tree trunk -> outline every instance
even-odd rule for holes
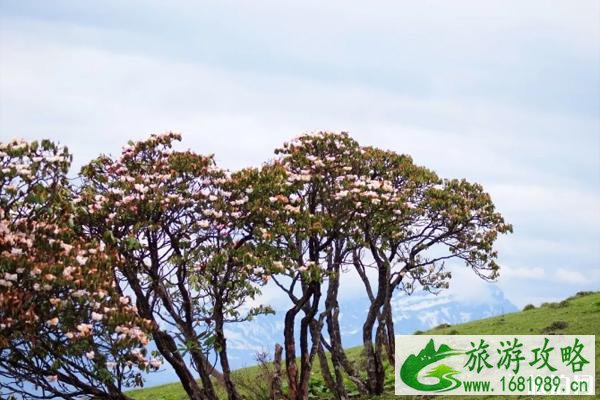
[[[380,314],[388,293],[389,271],[389,265],[384,262],[378,262],[378,290],[373,302],[371,304],[363,328],[363,340],[364,352],[366,360],[366,370],[368,378],[367,387],[369,394],[382,394],[384,389],[384,371],[382,359],[381,348],[373,344],[373,330],[376,322]],[[378,325],[378,332],[380,330]]]
[[[281,363],[282,353],[283,347],[276,343],[275,347],[273,364],[274,366],[274,370],[271,383],[271,400],[281,400],[284,398],[282,389],[281,376]]]
[[[322,319],[318,323],[316,327],[313,323],[318,309],[321,296],[321,287],[320,282],[310,282],[308,291],[313,293],[312,297],[313,299],[309,308],[305,309],[305,316],[301,319],[300,334],[301,362],[299,386],[298,387],[298,400],[304,400],[308,398],[308,389],[310,381],[310,375],[312,368],[312,363],[320,342],[320,331],[322,324]],[[311,349],[308,348],[308,336],[310,332],[312,340]],[[315,333],[315,329],[318,330],[318,334]]]
[[[224,321],[222,311],[222,304],[217,303],[215,307],[215,327],[216,343],[220,361],[226,390],[229,400],[241,400],[241,398],[237,392],[234,384],[231,379],[231,371],[228,360],[226,339],[224,333]]]
[[[359,376],[355,373],[354,369],[347,358],[343,348],[338,318],[339,314],[339,305],[337,300],[339,287],[339,264],[335,264],[330,275],[326,299],[325,303],[327,328],[331,344],[330,349],[331,355],[331,359],[334,370],[340,398],[347,398],[347,392],[343,383],[343,369],[348,375],[350,380],[354,382],[361,394],[365,394],[366,390]]]
[[[384,357],[383,351],[387,338],[385,322],[385,318],[382,311],[378,317],[377,322],[375,342],[375,351],[377,356],[380,361],[380,365],[377,366],[380,368],[380,373],[378,373],[378,377],[382,380],[378,382],[378,387],[381,386],[382,391],[384,387],[385,375],[385,371],[383,367],[383,363]]]
[[[175,342],[171,336],[165,332],[158,329],[152,333],[157,349],[165,359],[174,369],[186,393],[193,400],[205,400],[205,396],[187,366],[177,347]],[[136,306],[141,317],[151,320],[156,327],[159,326],[152,311],[138,279],[134,271],[129,271],[123,270],[124,274],[131,288],[134,292],[136,297]]]
[[[183,387],[190,399],[195,400],[206,400],[202,390],[198,385],[196,381],[190,372],[179,352],[176,345],[171,336],[161,331],[162,332],[154,332],[153,337],[158,350],[174,369]]]
[[[328,389],[333,393],[335,398],[338,399],[335,396],[336,392],[336,382],[334,382],[334,379],[331,374],[328,362],[325,351],[323,347],[322,342],[318,349],[318,354],[319,362],[321,369],[321,373],[323,377],[325,383]]]
[[[205,396],[210,400],[217,400],[217,398],[212,381],[210,379],[210,374],[207,365],[212,369],[205,356],[203,352],[199,348],[195,347],[190,350],[190,354],[199,374]],[[187,341],[195,341],[192,343],[196,343],[196,339],[195,335],[186,336]]]
[[[285,353],[286,371],[288,383],[288,398],[291,400],[295,400],[297,397],[297,389],[298,381],[295,347],[294,328],[295,318],[299,310],[300,309],[296,306],[286,312],[284,323],[284,341]]]
[[[386,334],[386,339],[385,343],[388,360],[392,368],[395,364],[395,331],[391,307],[391,299],[392,293],[389,293],[388,298],[384,307],[383,313],[385,318]]]

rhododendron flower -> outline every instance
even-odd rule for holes
[[[79,298],[86,296],[88,293],[88,291],[84,289],[80,289],[76,291],[75,290],[72,294],[71,293],[72,297]]]
[[[145,193],[148,192],[149,188],[144,186],[140,184],[136,184],[135,183],[134,188],[141,193]]]
[[[92,325],[91,324],[87,324],[83,323],[76,326],[77,330],[84,336],[88,335],[92,329]]]
[[[18,274],[11,274],[7,272],[6,274],[5,272],[4,278],[5,280],[10,281],[16,282],[18,278]]]
[[[91,316],[92,320],[97,321],[101,321],[103,319],[104,315],[99,313],[93,312],[92,311]]]
[[[349,193],[346,189],[335,194],[335,198],[338,199],[344,198],[344,197],[348,196]]]
[[[80,255],[76,257],[75,258],[80,265],[85,265],[85,264],[87,261],[88,260],[87,257],[84,257]]]
[[[300,212],[300,208],[299,206],[295,207],[289,204],[285,206],[284,209],[293,213],[298,213]]]

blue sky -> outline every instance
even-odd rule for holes
[[[498,242],[504,272],[498,284],[517,306],[560,298],[582,289],[600,289],[600,1],[465,1],[315,2],[258,1],[254,2],[130,1],[0,1],[0,137],[51,138],[67,145],[75,154],[76,167],[102,152],[116,154],[127,140],[166,130],[177,130],[185,136],[183,145],[201,153],[215,153],[221,165],[230,168],[257,165],[272,156],[272,149],[301,132],[316,130],[347,130],[362,143],[376,145],[409,154],[444,177],[463,177],[483,184],[507,219],[514,224],[516,233]],[[458,274],[453,290],[461,292],[479,283],[467,274]]]

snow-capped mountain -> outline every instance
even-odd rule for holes
[[[410,296],[399,294],[394,297],[392,307],[396,334],[408,334],[420,330],[426,330],[443,323],[455,324],[497,315],[518,310],[496,285],[487,285],[486,293],[475,298],[454,293],[447,293],[436,295],[426,293],[414,294]],[[286,309],[282,308],[274,315],[260,316],[251,321],[230,326],[227,330],[228,348],[231,363],[234,368],[245,367],[256,363],[256,352],[264,352],[272,354],[275,343],[283,344],[283,320]],[[361,344],[362,325],[369,306],[368,300],[364,297],[340,299],[340,323],[344,347],[351,347]]]

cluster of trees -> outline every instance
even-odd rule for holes
[[[186,151],[176,151],[171,147],[181,136],[169,132],[126,146],[118,159],[103,155],[83,167],[76,180],[67,179],[71,157],[67,150],[48,141],[36,142],[13,141],[0,145],[0,394],[36,398],[90,396],[125,400],[124,388],[143,384],[143,374],[170,363],[190,398],[216,400],[218,384],[231,400],[243,399],[231,375],[225,333],[226,324],[239,323],[272,311],[267,305],[250,306],[270,279],[290,300],[282,332],[286,388],[281,388],[275,378],[272,398],[307,399],[312,366],[319,361],[325,383],[337,399],[347,399],[346,378],[363,394],[382,394],[384,387],[384,359],[394,362],[394,330],[390,300],[397,289],[410,293],[417,287],[432,291],[447,287],[450,274],[445,267],[446,260],[461,260],[483,279],[494,279],[498,273],[494,243],[498,235],[512,231],[481,186],[461,180],[442,180],[431,170],[415,165],[409,156],[372,147],[362,147],[347,134],[321,133],[300,136],[275,151],[275,158],[259,168],[248,168],[231,173],[216,166],[213,158]],[[364,372],[347,358],[340,329],[338,295],[341,274],[351,269],[357,271],[371,305],[363,323]],[[156,350],[148,351],[149,341]]]

